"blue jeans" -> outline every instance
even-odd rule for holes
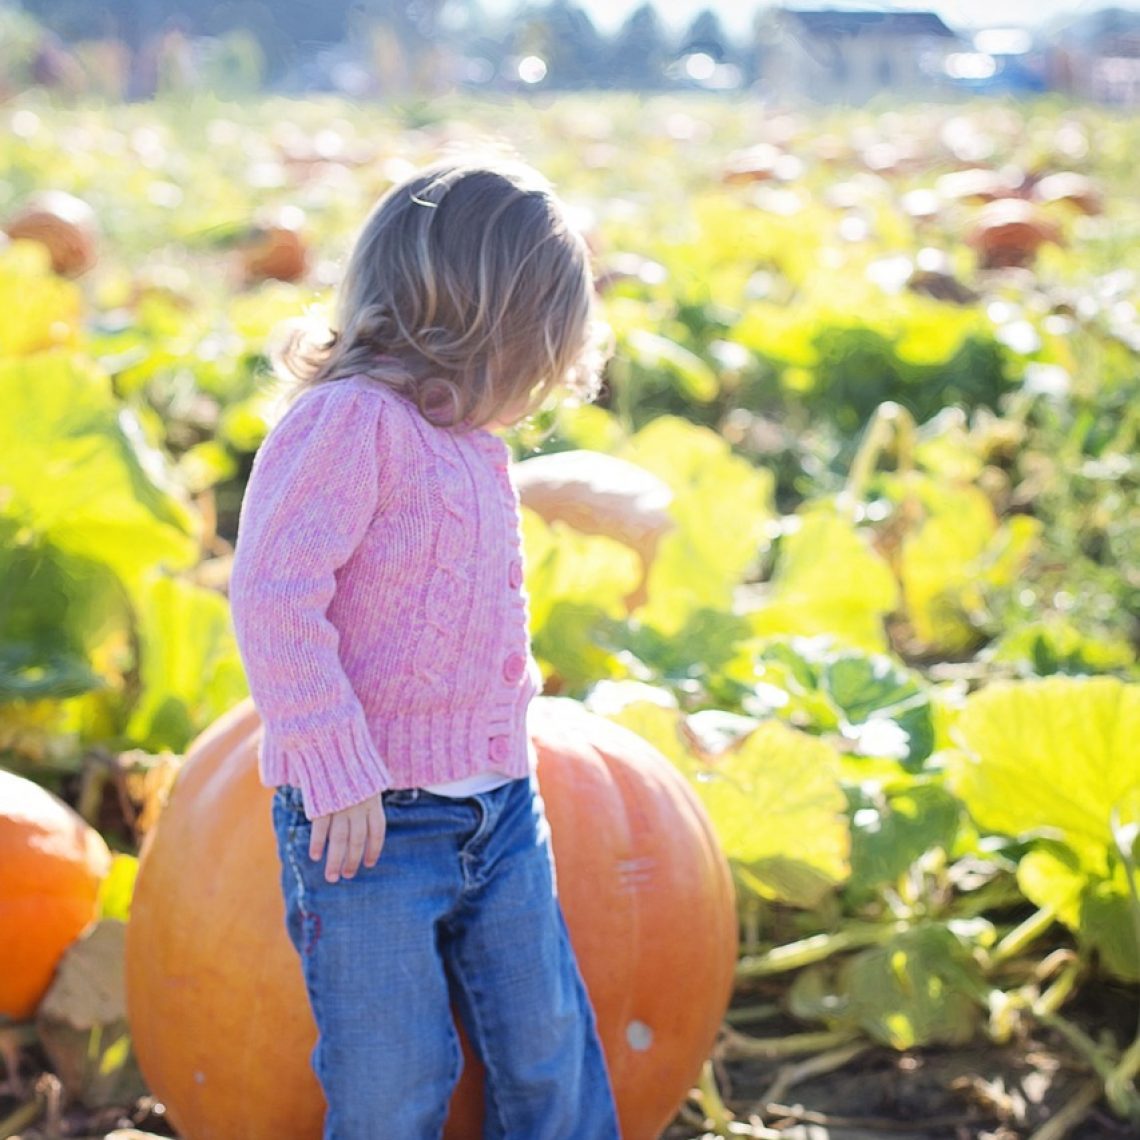
[[[615,1140],[619,1135],[615,1106],[592,1009],[575,960],[555,890],[554,862],[543,804],[533,775],[460,800],[416,789],[396,790],[382,794],[388,832],[378,863],[332,885],[324,879],[324,858],[315,862],[307,855],[311,826],[304,813],[299,789],[284,784],[275,790],[272,812],[281,863],[288,933],[299,954],[319,1038],[310,1060],[327,1101],[323,1140],[438,1140],[462,1061],[451,1009],[453,1003],[486,1070],[484,1137],[517,1140]]]

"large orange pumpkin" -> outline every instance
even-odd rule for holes
[[[111,864],[111,855],[101,836],[67,805],[38,784],[0,768],[0,1015],[17,1021],[31,1017],[46,992],[64,952],[95,916],[99,887]]]
[[[186,1140],[316,1140],[325,1106],[309,1062],[316,1037],[298,959],[287,937],[270,809],[271,791],[259,784],[256,767],[261,721],[247,700],[206,731],[192,746],[162,816],[144,843],[127,939],[128,1011],[136,1053],[145,1078]],[[712,1045],[729,999],[737,950],[736,916],[730,874],[700,803],[670,763],[639,737],[565,699],[537,698],[532,705],[531,732],[539,757],[539,778],[551,823],[562,904],[598,1021],[626,1140],[649,1140],[661,1132],[682,1102]],[[478,1066],[469,1063],[457,1091],[446,1135],[456,1140],[482,1134]]]

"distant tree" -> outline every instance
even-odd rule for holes
[[[596,85],[604,78],[609,61],[606,56],[607,45],[585,10],[568,0],[555,0],[542,8],[526,9],[517,14],[511,37],[512,51],[517,55],[537,55],[546,62],[548,69],[547,87],[578,88]]]
[[[619,30],[610,47],[611,71],[615,85],[640,89],[661,87],[664,81],[664,69],[670,53],[670,45],[653,4],[645,3],[633,11]]]
[[[92,3],[87,0],[25,0],[20,7],[39,22],[65,40],[91,39],[116,34],[116,11],[130,6],[123,0],[116,3]]]
[[[355,0],[351,7],[368,19],[394,28],[406,45],[430,43],[434,39],[440,26],[443,10],[447,5],[447,0]],[[297,0],[301,3],[311,5],[313,0]]]
[[[264,56],[267,76],[271,80],[277,78],[296,62],[298,53],[297,43],[287,30],[291,23],[288,0],[283,5],[283,20],[279,23],[266,0],[223,0],[223,2],[208,4],[197,9],[194,31],[200,34],[222,38],[240,30],[246,30],[254,36]]]
[[[241,29],[253,33],[264,55],[271,78],[299,59],[313,54],[317,48],[344,40],[351,0],[203,0],[23,0],[24,9],[67,40],[116,36],[136,53],[152,50],[155,39],[175,27],[191,35],[224,35]]]
[[[702,52],[712,57],[719,63],[725,62],[730,54],[730,40],[718,15],[710,9],[704,8],[694,19],[688,29],[681,38],[680,49],[682,53]]]
[[[373,65],[380,70],[402,75],[401,84],[424,95],[443,85],[448,68],[446,44],[447,34],[444,9],[448,7],[448,0],[356,0],[350,13],[350,43],[363,39],[372,43]]]

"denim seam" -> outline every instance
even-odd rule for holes
[[[465,970],[456,970],[454,979],[467,998],[467,1005],[476,1039],[472,1042],[489,1078],[493,1067],[492,1059],[485,1055],[483,1045],[487,1038],[479,1010],[479,998],[477,988],[468,982]],[[494,1094],[494,1081],[487,1078],[484,1082],[484,1112],[493,1112],[499,1131],[496,1135],[507,1135],[508,1128],[503,1111]]]
[[[323,1003],[318,992],[319,988],[314,984],[312,954],[319,931],[319,916],[307,908],[304,881],[295,850],[295,841],[299,826],[295,820],[288,823],[287,830],[286,856],[296,887],[296,904],[300,917],[301,944],[299,950],[307,994],[313,1016],[319,1025],[322,1019],[321,1010]],[[323,1060],[324,1044],[323,1035],[319,1034],[310,1059],[312,1070],[323,1087]],[[313,919],[318,923],[317,932],[313,931]],[[327,1134],[327,1118],[323,1133]]]
[[[451,1070],[448,1085],[453,1095],[462,1071],[462,1054],[456,1029],[452,1023],[448,1034],[451,1057]],[[451,1105],[451,1094],[444,1101],[437,1129],[433,1130],[432,1134],[442,1136],[447,1118]]]
[[[300,950],[303,960],[311,956],[320,929],[319,916],[308,908],[303,876],[297,860],[295,849],[296,836],[299,828],[295,821],[289,823],[287,835],[287,857],[296,887],[297,895],[297,906],[301,919],[301,945]]]
[[[479,793],[469,798],[479,807],[480,820],[474,833],[464,846],[466,850],[477,846],[487,833],[489,829],[491,818],[491,812],[487,803],[483,798],[487,793]]]

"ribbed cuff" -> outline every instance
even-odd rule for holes
[[[361,714],[349,721],[306,738],[279,739],[271,727],[264,724],[260,761],[262,772],[270,784],[291,783],[301,788],[306,816],[310,819],[357,804],[391,786],[391,776],[366,727]]]

